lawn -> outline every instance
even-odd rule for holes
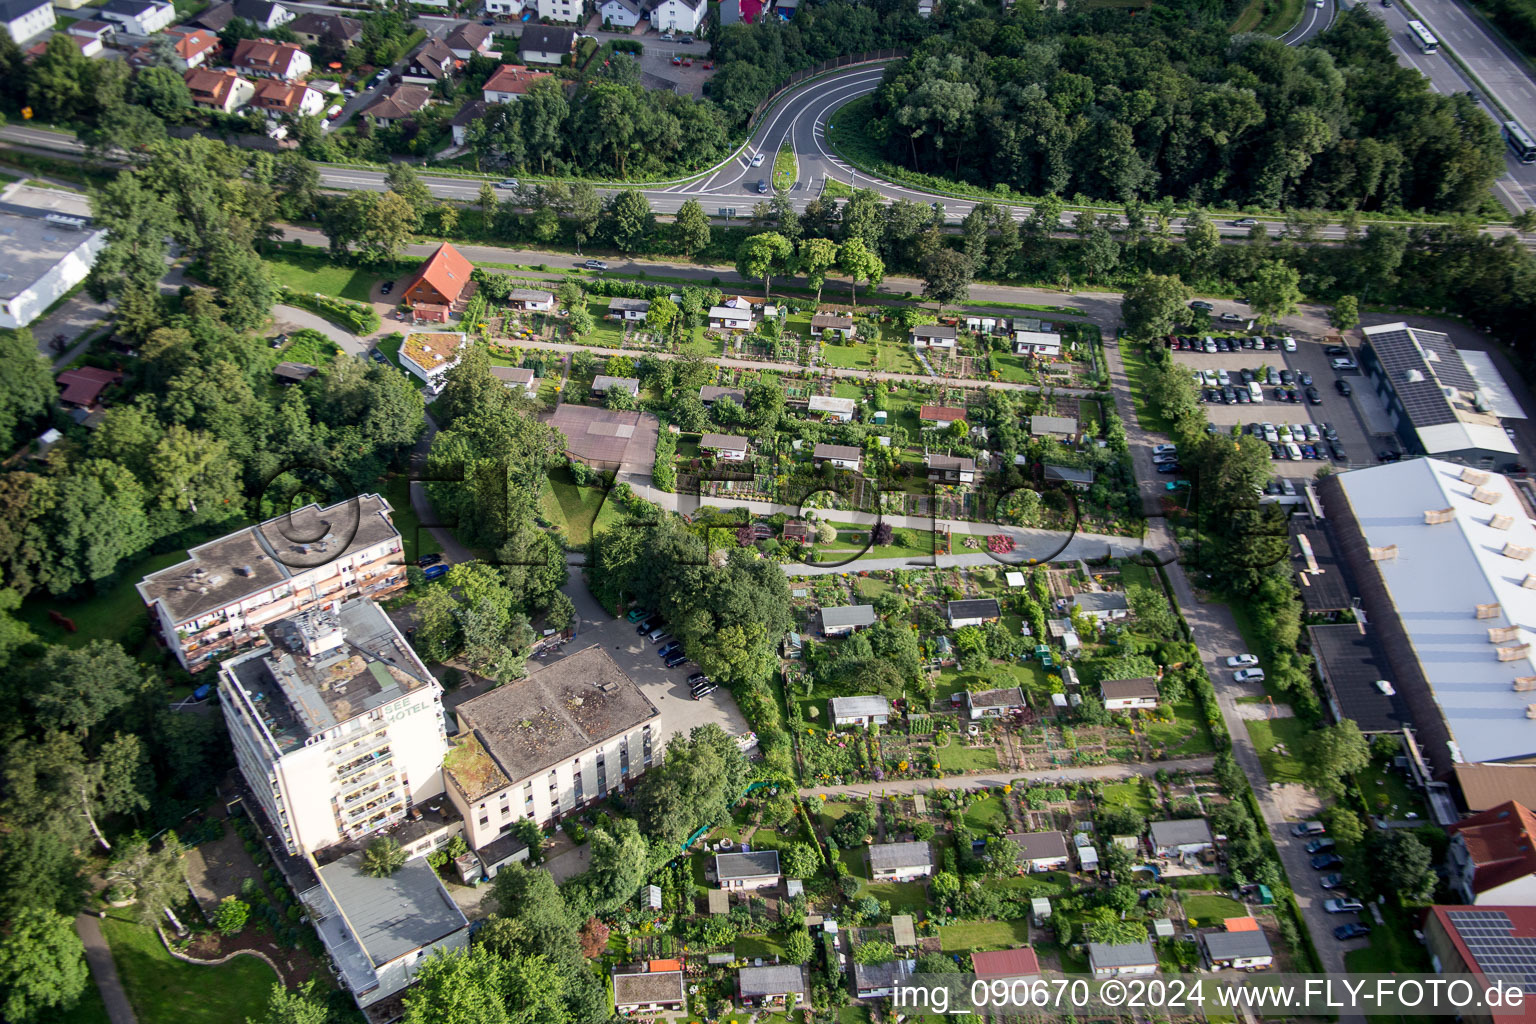
[[[372,289],[379,279],[378,275],[364,270],[335,264],[321,251],[308,249],[284,249],[269,254],[264,259],[276,283],[300,291],[324,294],[361,302],[371,302]]]
[[[1415,812],[1421,818],[1428,819],[1428,809],[1419,793],[1409,785],[1401,773],[1387,769],[1374,761],[1369,767],[1355,776],[1355,781],[1361,792],[1368,808],[1374,813],[1380,813],[1395,819],[1405,819],[1410,812]]]
[[[1151,409],[1146,394],[1147,381],[1151,373],[1151,367],[1136,346],[1122,341],[1119,349],[1125,370],[1129,387],[1140,425],[1148,431],[1166,434],[1171,430],[1171,425],[1160,413]]]
[[[1371,973],[1382,974],[1406,972],[1427,972],[1432,969],[1424,946],[1414,941],[1413,936],[1416,925],[1403,911],[1387,903],[1381,907],[1386,923],[1386,927],[1375,925],[1368,915],[1360,915],[1361,919],[1372,925],[1372,931],[1368,945],[1349,949],[1345,956],[1346,969],[1353,973]]]
[[[967,922],[941,927],[939,933],[942,950],[946,952],[970,952],[978,950],[1004,949],[1024,945],[1029,941],[1029,926],[1027,920],[1021,919],[1012,921],[982,922]]]
[[[51,1018],[57,1024],[109,1024],[110,1019],[99,991],[93,979],[88,978],[80,999],[71,1009]]]
[[[141,1024],[221,1024],[242,1020],[266,1005],[272,985],[279,980],[271,968],[254,957],[242,956],[217,967],[191,965],[174,959],[163,947],[154,930],[112,913],[101,924],[129,999]]]
[[[309,329],[301,329],[291,335],[288,343],[280,350],[275,353],[274,365],[281,361],[300,363],[322,368],[328,368],[340,351],[339,347],[321,332]]]
[[[608,312],[609,296],[589,297],[587,309],[595,324],[593,330],[581,340],[585,344],[601,347],[621,348],[624,337],[624,329],[622,321],[606,319]]]
[[[1193,696],[1188,696],[1182,701],[1164,708],[1173,711],[1176,717],[1173,722],[1143,722],[1138,726],[1144,730],[1148,743],[1154,748],[1161,748],[1167,758],[1193,757],[1215,752],[1214,744],[1202,710]]]
[[[1276,718],[1263,720],[1246,720],[1245,725],[1254,744],[1269,782],[1288,782],[1305,783],[1303,762],[1298,755],[1303,741],[1311,730],[1305,721],[1295,718]],[[1289,756],[1270,749],[1282,743],[1289,752]]]
[[[591,540],[595,523],[605,504],[606,490],[596,487],[577,487],[568,467],[560,467],[550,472],[540,500],[541,511],[550,522],[563,529],[569,547],[582,547]]]
[[[965,810],[964,819],[975,831],[990,832],[994,826],[1004,824],[1007,819],[1006,809],[1002,800],[994,796],[975,799]]]
[[[1102,799],[1105,804],[1132,808],[1148,819],[1154,818],[1160,813],[1146,789],[1139,781],[1105,783],[1102,788]]]
[[[781,942],[775,937],[764,935],[742,935],[736,939],[733,948],[735,956],[742,959],[762,958],[769,961],[776,956],[782,956],[786,951]]]
[[[1187,917],[1196,920],[1203,926],[1230,918],[1248,916],[1248,912],[1242,904],[1227,897],[1211,893],[1190,893],[1182,896],[1181,901]]]
[[[944,771],[965,773],[996,770],[999,766],[995,749],[990,747],[972,748],[961,746],[957,740],[952,739],[950,745],[935,752],[941,767]]]
[[[870,895],[883,902],[889,903],[893,914],[910,912],[920,917],[926,917],[927,899],[926,885],[921,882],[897,882],[871,883],[862,888],[860,895]]]
[[[430,531],[422,527],[411,502],[409,492],[410,482],[407,477],[397,475],[387,478],[383,491],[392,508],[391,518],[402,537],[405,558],[408,564],[413,564],[420,556],[441,552],[442,548]]]
[[[1078,419],[1084,435],[1098,436],[1102,422],[1102,409],[1098,401],[1089,399],[1082,399],[1079,403]]]
[[[775,189],[788,188],[794,184],[798,176],[798,168],[795,153],[790,143],[786,140],[777,153],[775,158],[772,187]]]
[[[134,586],[146,575],[187,559],[185,550],[179,549],[122,564],[116,578],[116,582],[103,592],[74,601],[37,596],[29,598],[22,603],[17,615],[45,642],[79,646],[96,639],[122,640],[132,626],[147,614],[143,601]],[[52,609],[74,621],[77,631],[72,633],[51,622],[47,615]]]

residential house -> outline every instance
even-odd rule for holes
[[[95,9],[95,14],[102,19],[112,21],[121,26],[120,31],[129,35],[149,36],[171,26],[176,20],[175,6],[165,0],[110,0],[107,4]]]
[[[813,463],[817,469],[828,463],[835,468],[850,470],[857,473],[861,470],[862,452],[860,447],[819,443],[813,448]]]
[[[928,477],[930,481],[948,484],[969,484],[975,482],[977,469],[974,458],[930,454],[925,456],[925,465],[928,470]]]
[[[1149,709],[1157,708],[1159,701],[1159,693],[1156,679],[1152,677],[1134,679],[1106,680],[1101,681],[1100,686],[1105,708],[1111,711]]]
[[[1528,952],[1536,938],[1536,909],[1528,906],[1437,906],[1431,907],[1422,919],[1423,942],[1432,963],[1441,974],[1468,976],[1474,991],[1484,991],[1497,980],[1520,986],[1529,970]],[[1522,1005],[1508,1005],[1503,1009],[1468,1010],[1461,1018],[1466,1024],[1524,1024],[1530,1013],[1530,999],[1528,995]]]
[[[1101,978],[1146,975],[1154,974],[1159,967],[1155,952],[1147,938],[1136,942],[1116,944],[1100,943],[1089,943],[1089,959],[1092,976]]]
[[[634,298],[616,297],[611,299],[608,307],[610,314],[629,322],[644,321],[651,305],[650,300]]]
[[[1124,592],[1097,591],[1077,593],[1072,600],[1072,607],[1083,614],[1100,622],[1123,619],[1130,615],[1128,599]]]
[[[477,99],[466,102],[450,121],[450,126],[454,147],[464,147],[468,142],[467,133],[468,127],[485,116],[489,108],[488,102],[482,99]]]
[[[267,0],[235,0],[233,11],[234,16],[250,22],[260,29],[269,30],[293,21],[296,17],[295,13],[281,4]]]
[[[811,329],[814,334],[820,336],[826,332],[830,332],[837,335],[846,341],[855,337],[856,329],[853,317],[830,314],[818,314],[813,315],[811,319]]]
[[[986,598],[951,601],[947,603],[946,612],[948,623],[951,628],[960,628],[966,626],[978,626],[984,623],[997,621],[1001,615],[1000,604],[996,599]]]
[[[402,76],[402,82],[427,86],[451,80],[461,65],[444,40],[437,38],[428,38],[410,57]]]
[[[69,24],[66,28],[67,32],[80,37],[95,40],[103,45],[115,35],[118,27],[115,23],[106,21],[91,19],[86,19]]]
[[[708,313],[709,327],[715,329],[737,331],[751,331],[754,321],[750,305],[735,305],[728,302],[711,308]]]
[[[309,56],[297,43],[278,43],[268,39],[243,39],[237,43],[232,60],[235,68],[252,76],[282,79],[292,81],[306,77],[311,72],[311,61]]]
[[[744,967],[738,970],[737,983],[738,998],[744,1006],[761,1007],[772,1007],[783,1006],[792,1001],[796,1005],[803,1008],[810,1006],[810,990],[805,967],[796,965],[778,965],[780,966]]]
[[[305,46],[320,46],[343,50],[348,49],[360,42],[363,35],[363,23],[357,19],[329,13],[305,13],[296,18],[288,27]]]
[[[464,332],[418,332],[407,333],[399,351],[399,359],[402,366],[427,384],[436,384],[448,370],[457,365],[467,338]]]
[[[1016,355],[1055,357],[1061,354],[1061,339],[1059,333],[1025,330],[1015,330],[1013,334],[1013,350]]]
[[[326,103],[324,95],[302,83],[284,81],[279,79],[264,79],[256,84],[251,105],[257,109],[276,114],[316,116],[322,112]]]
[[[879,843],[870,846],[868,852],[872,882],[903,882],[931,876],[935,867],[930,843],[923,841]]]
[[[359,113],[374,122],[386,122],[408,119],[421,111],[431,100],[431,90],[425,86],[402,84],[380,95]]]
[[[615,1011],[621,1014],[647,1014],[670,1011],[682,1011],[686,1004],[684,975],[682,969],[612,974]]]
[[[1067,870],[1070,866],[1069,848],[1066,835],[1059,831],[1030,833],[1011,833],[1005,837],[1019,847],[1018,866],[1028,872]]]
[[[221,2],[212,5],[195,15],[187,19],[186,24],[206,29],[216,34],[220,32],[236,17],[232,2]]]
[[[1167,859],[1178,859],[1197,856],[1214,848],[1214,841],[1209,825],[1204,818],[1158,820],[1149,825],[1150,848],[1155,856]]]
[[[991,717],[1000,717],[1010,712],[1024,708],[1026,704],[1020,687],[1006,687],[977,691],[966,691],[964,699],[969,719],[973,721]]]
[[[838,697],[829,699],[829,717],[833,726],[854,726],[887,725],[890,714],[890,704],[886,697],[878,695],[862,695],[860,696]]]
[[[362,1010],[399,996],[412,982],[420,966],[438,954],[469,947],[469,922],[426,860],[415,858],[385,877],[377,877],[363,870],[361,849],[316,870],[317,884],[298,895],[342,983]]]
[[[700,400],[706,409],[712,407],[714,402],[722,398],[728,398],[739,406],[746,406],[746,395],[743,389],[709,385],[700,387],[699,396]]]
[[[823,419],[838,422],[850,422],[858,405],[854,399],[829,396],[815,395],[808,398],[807,409],[812,416],[820,415]]]
[[[915,348],[933,350],[954,351],[958,331],[954,326],[942,325],[920,325],[911,328],[911,340]]]
[[[508,103],[515,102],[528,92],[535,82],[552,77],[549,72],[532,71],[520,66],[510,65],[501,65],[486,82],[481,93],[486,103]]]
[[[752,890],[772,887],[778,884],[781,878],[779,855],[776,849],[717,854],[714,859],[718,887],[723,890]]]
[[[740,436],[715,433],[706,433],[701,436],[699,447],[701,451],[712,455],[719,461],[741,462],[746,459],[749,448],[748,439]]]
[[[972,952],[971,957],[973,971],[978,980],[985,982],[1001,981],[1008,983],[1016,981],[1032,982],[1040,977],[1040,967],[1037,955],[1031,947],[1027,946],[1004,950]]]
[[[521,288],[514,288],[508,293],[507,300],[510,306],[523,311],[546,312],[554,311],[555,306],[555,295],[551,292],[542,290]]]
[[[637,378],[618,377],[600,374],[594,377],[590,387],[590,392],[593,397],[603,398],[610,390],[615,389],[626,391],[633,397],[638,397],[640,383]]]
[[[698,34],[707,12],[707,0],[663,0],[651,9],[649,16],[652,26],[660,32],[671,32],[677,34]]]
[[[1030,425],[1031,435],[1037,437],[1049,437],[1068,442],[1077,435],[1078,425],[1075,418],[1037,414],[1030,417]]]
[[[1511,800],[1446,827],[1451,836],[1446,861],[1450,887],[1466,905],[1495,905],[1536,906],[1536,815],[1521,803]]]
[[[610,29],[631,29],[638,25],[644,15],[642,4],[636,0],[606,0],[597,8],[603,24]]]
[[[183,70],[201,66],[218,56],[221,46],[220,42],[215,34],[205,29],[186,26],[178,26],[166,30],[164,34],[173,41],[173,46],[178,67]],[[71,26],[72,33],[76,26]]]
[[[64,388],[59,397],[60,403],[86,409],[94,406],[102,392],[108,387],[122,381],[123,373],[95,367],[85,366],[80,368],[64,370],[55,380]]]
[[[0,267],[5,268],[0,280],[0,327],[15,329],[30,324],[87,277],[107,239],[106,229],[93,222],[90,202],[85,195],[50,187],[39,187],[18,181],[0,186]]]
[[[230,115],[247,104],[254,94],[255,88],[254,84],[237,76],[233,70],[216,71],[199,67],[184,72],[184,79],[191,93],[194,105],[220,111]]]
[[[1230,920],[1226,931],[1208,931],[1200,933],[1200,941],[1212,969],[1226,968],[1243,969],[1267,968],[1273,964],[1274,956],[1268,939],[1256,920],[1250,917],[1241,920],[1251,922],[1251,926],[1232,931]]]
[[[508,17],[509,18],[516,17],[523,12],[525,5],[524,0],[486,0],[485,7],[487,15]]]
[[[951,424],[964,420],[966,416],[965,409],[940,406],[922,405],[920,409],[919,418],[924,426],[939,429],[947,429]]]
[[[873,605],[855,605],[822,608],[820,612],[822,621],[822,631],[825,636],[830,637],[846,635],[858,629],[873,625],[877,619]]]
[[[752,24],[756,22],[764,9],[770,6],[770,0],[724,0],[719,5],[719,17],[721,26],[728,26],[739,23]]]
[[[569,24],[583,21],[586,15],[586,8],[582,0],[524,0],[527,6],[536,7],[539,20],[545,22],[560,22]]]
[[[567,815],[581,812],[631,787],[660,759],[665,742],[655,705],[602,646],[594,646],[533,669],[528,676],[487,691],[456,706],[457,728],[451,749],[442,763],[446,792],[462,817],[469,846],[477,851],[511,833],[519,821],[530,820],[541,827]],[[537,731],[537,741],[530,741],[530,729]]]
[[[536,394],[538,389],[538,383],[533,369],[529,368],[497,366],[491,366],[491,375],[503,383],[508,389],[516,391],[521,390],[530,397]]]
[[[455,58],[466,62],[477,55],[494,59],[500,57],[500,52],[492,49],[494,38],[494,29],[476,22],[466,22],[457,27],[445,40],[448,48]]]
[[[100,38],[66,31],[65,35],[77,48],[84,57],[90,58],[98,56],[103,52],[104,44]],[[41,39],[26,49],[26,59],[29,63],[45,54],[47,50],[48,39]],[[147,47],[142,47],[127,59],[136,67],[148,62],[149,52]],[[143,59],[142,63],[137,59],[142,55]]]
[[[466,292],[471,284],[472,264],[450,244],[444,243],[419,267],[399,293],[400,302],[412,307],[414,319],[447,322],[452,308],[468,297]],[[402,87],[425,91],[424,87]]]
[[[916,968],[916,961],[912,959],[901,959],[878,964],[867,965],[855,962],[853,966],[854,995],[859,999],[887,998],[894,995],[897,988],[907,981]]]
[[[530,24],[524,30],[519,43],[519,56],[527,64],[559,65],[574,54],[578,35],[574,29]],[[541,17],[553,20],[574,21],[580,13],[580,4],[573,4],[565,0],[539,0]],[[543,10],[546,4],[563,9],[559,14],[545,14]]]
[[[1043,468],[1043,480],[1048,483],[1059,483],[1077,490],[1086,491],[1094,483],[1094,471],[1090,469],[1081,469],[1047,464]]]

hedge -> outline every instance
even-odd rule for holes
[[[377,332],[381,325],[380,316],[372,306],[314,293],[305,293],[282,288],[280,298],[282,303],[307,310],[339,326],[344,327],[356,334],[365,335]]]

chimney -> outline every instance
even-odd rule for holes
[[[1536,676],[1522,676],[1515,679],[1512,685],[1512,689],[1517,692],[1523,692],[1536,690]]]
[[[1448,507],[1443,509],[1433,510],[1427,510],[1423,512],[1425,524],[1430,525],[1440,524],[1454,521],[1455,511],[1453,507]]]
[[[1373,561],[1378,561],[1397,558],[1398,548],[1396,544],[1384,546],[1373,546],[1368,549],[1369,558]]]
[[[1492,505],[1497,503],[1501,500],[1502,495],[1499,491],[1480,486],[1474,489],[1470,497],[1481,503]]]
[[[1512,525],[1514,521],[1514,517],[1507,514],[1500,513],[1493,515],[1487,524],[1492,528],[1498,530],[1508,530]]]
[[[1497,660],[1501,662],[1513,661],[1527,656],[1530,651],[1530,644],[1522,644],[1517,646],[1499,648],[1497,652]]]
[[[1477,605],[1475,610],[1477,619],[1484,619],[1496,617],[1501,613],[1501,605],[1496,603]]]
[[[1519,628],[1516,626],[1508,626],[1504,627],[1492,628],[1487,631],[1489,642],[1497,644],[1506,642],[1517,638],[1519,633]]]
[[[1467,483],[1476,486],[1480,486],[1488,481],[1490,477],[1488,473],[1465,467],[1460,475],[1461,482]]]
[[[1505,556],[1513,559],[1523,561],[1529,559],[1533,553],[1532,548],[1508,542],[1501,552]]]

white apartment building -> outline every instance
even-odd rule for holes
[[[386,614],[371,599],[344,601],[333,610],[315,608],[267,624],[261,632],[266,645],[223,663],[220,673],[220,702],[241,773],[289,853],[299,857],[404,821],[414,807],[443,794],[441,762],[448,749],[440,686]]]
[[[665,738],[653,725],[659,711],[606,651],[596,645],[534,671],[528,678],[505,684],[457,706],[459,732],[442,769],[449,798],[463,818],[468,844],[477,851],[508,833],[520,818],[542,825],[628,787],[660,757]]]
[[[0,327],[15,329],[25,327],[87,277],[106,242],[106,230],[93,225],[88,198],[82,195],[16,182],[0,190],[0,290]]]
[[[57,24],[53,5],[45,0],[0,0],[0,21],[13,42],[19,44],[27,42]]]
[[[187,560],[147,576],[136,586],[164,640],[184,667],[193,672],[206,667],[212,659],[263,641],[263,626],[312,607],[334,609],[344,600],[357,597],[381,599],[407,585],[401,536],[390,520],[391,505],[378,494],[365,494],[322,508],[316,503],[190,549]]]

